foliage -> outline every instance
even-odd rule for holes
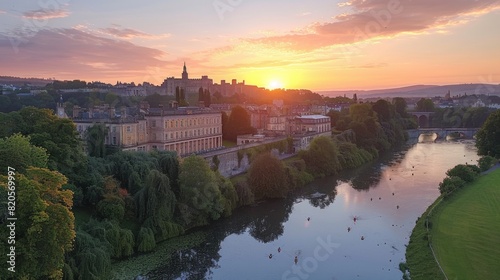
[[[435,108],[433,101],[430,99],[425,98],[421,98],[417,103],[417,107],[416,110],[420,112],[433,112]]]
[[[16,203],[16,253],[16,273],[19,278],[44,279],[62,279],[62,270],[64,266],[64,257],[66,253],[72,250],[72,244],[75,237],[74,222],[74,217],[71,211],[72,203],[72,191],[60,189],[68,181],[62,174],[42,168],[27,167],[26,174],[16,173]],[[0,236],[8,236],[8,229],[5,225],[0,228]],[[1,187],[7,190],[7,184],[2,183]],[[7,182],[6,178],[2,178],[1,182]],[[6,197],[2,199],[2,204],[6,202]],[[1,250],[3,255],[5,251]]]
[[[238,200],[238,196],[231,181],[218,173],[216,175],[217,177],[219,188],[223,198],[223,202],[224,208],[223,216],[226,217],[230,216],[232,212],[237,206]]]
[[[439,185],[439,187],[440,193],[446,197],[453,193],[456,190],[462,188],[465,184],[466,182],[461,178],[457,176],[449,176],[444,179]]]
[[[45,149],[35,146],[30,143],[30,137],[19,134],[15,134],[5,139],[0,139],[0,170],[7,170],[8,166],[15,168],[19,172],[24,172],[28,166],[34,167],[47,168],[48,156]]]
[[[107,135],[108,129],[104,123],[98,123],[100,124],[95,124],[87,129],[85,133],[85,137],[86,139],[88,152],[89,156],[96,157],[104,157],[106,154],[106,150],[105,139]]]
[[[135,197],[137,213],[137,217],[142,226],[152,229],[155,235],[155,240],[158,242],[181,234],[183,231],[182,227],[174,223],[173,222],[173,214],[175,209],[176,201],[175,196],[171,190],[168,177],[156,170],[151,170],[146,179],[145,187],[138,192]]]
[[[482,126],[476,135],[476,146],[478,149],[478,154],[483,155],[488,155],[493,157],[500,158],[500,110],[496,110],[495,112],[491,114]]]
[[[254,134],[256,132],[255,128],[251,127],[250,116],[244,108],[240,106],[235,106],[231,111],[231,113],[224,127],[224,122],[223,125],[223,139],[228,140],[235,142],[238,135],[250,134]]]
[[[253,204],[255,200],[255,197],[248,184],[247,181],[239,181],[234,185],[237,195],[238,199],[238,203],[237,204],[239,207]]]
[[[486,171],[492,167],[498,160],[493,157],[489,156],[482,156],[478,161],[478,165],[480,169],[482,172]]]
[[[473,181],[477,178],[479,171],[472,166],[460,164],[447,171],[446,174],[451,177],[454,176],[461,178],[465,182],[469,183]]]
[[[180,173],[179,177],[180,189],[180,208],[183,224],[189,227],[206,224],[212,220],[218,220],[224,211],[224,199],[219,188],[215,173],[211,170],[208,164],[203,158],[195,156],[190,156],[183,159],[180,168]]]
[[[76,279],[87,279],[91,280],[108,279],[110,278],[111,263],[109,249],[109,245],[106,241],[102,241],[98,238],[94,237],[88,233],[82,230],[78,230],[76,236],[74,250],[69,257],[68,263],[72,270],[73,277]]]
[[[341,169],[349,169],[357,167],[361,165],[374,159],[374,156],[367,151],[363,149],[359,148],[354,144],[349,142],[338,142],[339,149],[339,153],[338,158]]]
[[[256,199],[271,198],[283,198],[288,192],[288,187],[284,164],[280,160],[269,153],[265,153],[257,156],[250,166],[248,173],[248,181]]]
[[[156,243],[153,230],[149,228],[141,227],[137,239],[137,248],[138,252],[143,253],[152,251],[156,247]]]
[[[338,148],[335,142],[329,137],[323,136],[315,138],[311,143],[308,150],[304,150],[299,152],[299,157],[305,161],[307,167],[307,171],[313,175],[318,177],[322,177],[332,175],[336,173],[341,167],[338,158],[339,153]]]

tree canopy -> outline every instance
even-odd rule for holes
[[[500,110],[497,110],[488,117],[488,118],[478,132],[476,136],[476,145],[478,149],[478,153],[481,155],[487,155],[495,157],[500,159]]]

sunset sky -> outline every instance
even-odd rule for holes
[[[500,83],[500,0],[353,0],[349,1],[301,0],[184,0],[180,1],[136,0],[35,0],[19,1],[0,1],[0,75],[64,79],[78,79],[113,83],[117,81],[138,83],[146,81],[159,85],[168,76],[180,77],[184,60],[191,79],[207,75],[218,83],[223,79],[229,80],[233,78],[264,87],[304,88],[315,90],[354,89],[372,89],[422,84],[481,83]]]

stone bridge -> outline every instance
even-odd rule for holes
[[[409,114],[413,116],[417,123],[419,127],[427,127],[431,126],[432,122],[432,118],[434,114],[434,112],[409,112]]]
[[[410,138],[417,138],[422,134],[437,134],[439,140],[440,139],[446,139],[446,136],[456,133],[460,134],[461,137],[465,138],[472,139],[479,129],[480,128],[421,128],[417,129],[407,130],[408,133]]]

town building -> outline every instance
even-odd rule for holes
[[[176,151],[181,156],[222,148],[222,112],[207,108],[189,107],[179,107],[173,102],[169,108],[150,108],[141,103],[141,108],[129,108],[123,107],[118,110],[107,105],[84,109],[74,106],[72,119],[82,139],[86,137],[86,131],[95,124],[102,123],[107,126],[107,134],[104,144],[119,147],[123,150],[145,151],[158,150]]]

